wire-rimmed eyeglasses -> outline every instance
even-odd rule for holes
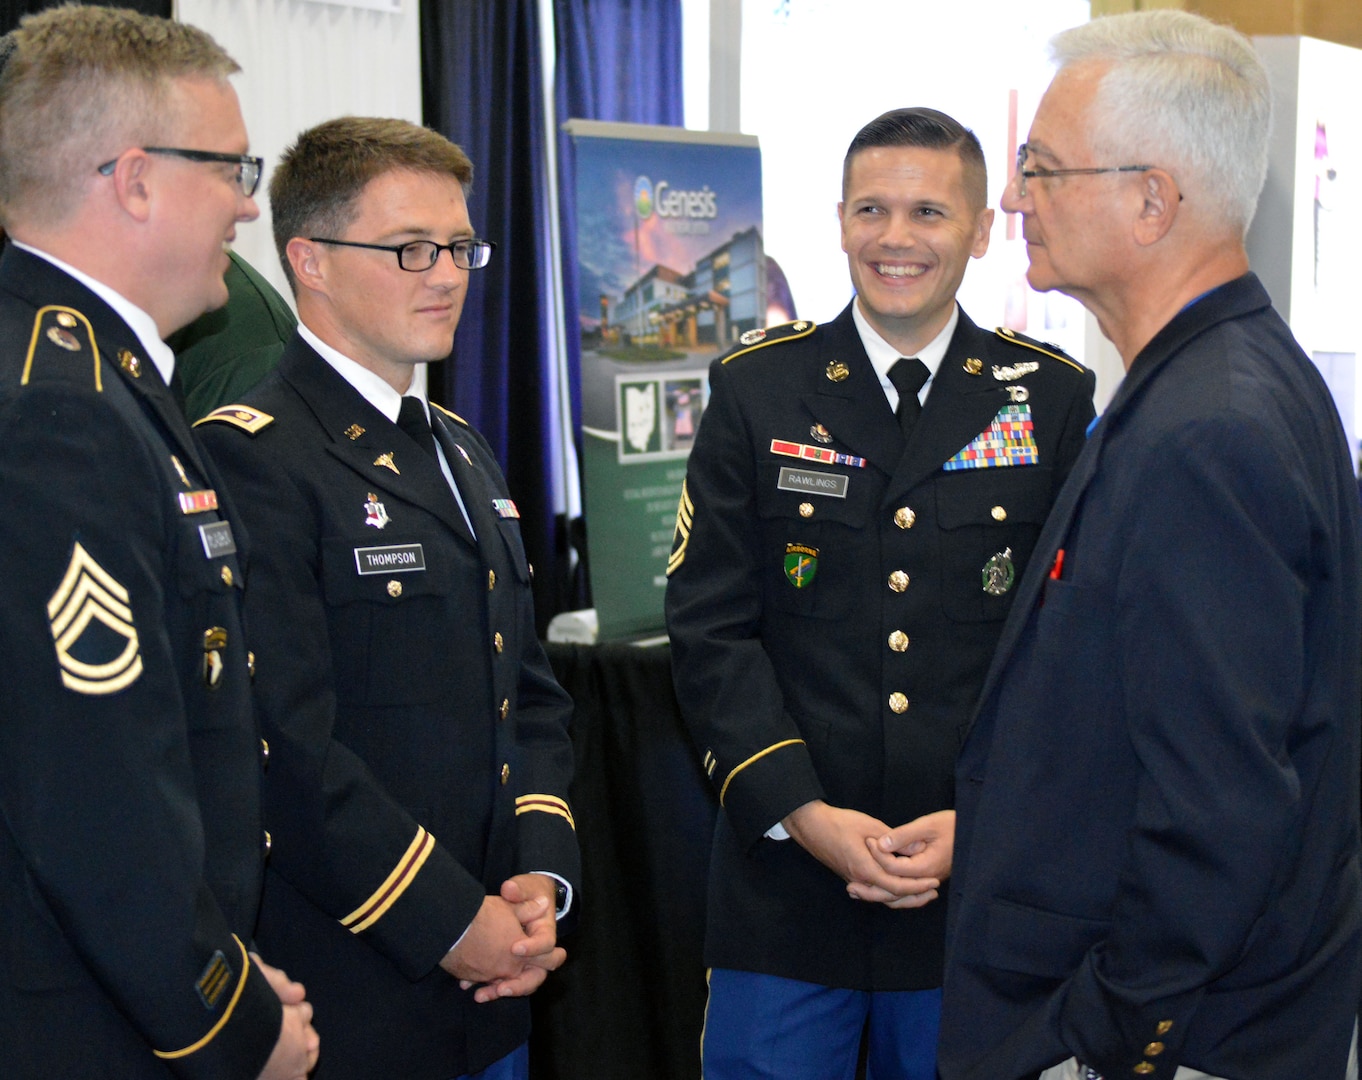
[[[1017,193],[1019,197],[1026,197],[1026,180],[1031,179],[1044,179],[1066,175],[1093,175],[1107,173],[1138,172],[1147,172],[1157,167],[1150,165],[1131,165],[1112,167],[1098,167],[1050,169],[1038,166],[1027,169],[1026,163],[1030,148],[1025,142],[1018,146],[1016,163]]]
[[[441,251],[449,251],[456,267],[467,270],[481,269],[488,265],[495,244],[490,241],[474,238],[459,239],[443,245],[429,240],[412,241],[398,245],[384,245],[315,237],[310,237],[310,242],[392,252],[396,255],[399,267],[407,272],[423,272],[435,266]]]
[[[263,168],[263,157],[168,147],[141,147],[145,153],[174,156],[196,162],[223,163],[235,165],[234,179],[245,197],[249,198],[253,196],[258,187]],[[118,162],[116,158],[98,166],[98,172],[106,176],[111,175]]]

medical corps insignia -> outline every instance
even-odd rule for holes
[[[784,562],[784,571],[787,578],[794,587],[803,588],[811,584],[816,574],[818,563],[818,549],[804,545],[791,543],[787,544]]]

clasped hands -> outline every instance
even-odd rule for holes
[[[847,892],[853,899],[882,903],[894,909],[920,908],[938,897],[941,883],[949,876],[952,863],[955,817],[953,809],[934,812],[894,828],[869,815],[814,800],[793,811],[781,822],[792,838],[847,883]]]
[[[554,900],[556,881],[547,875],[531,873],[514,876],[502,884],[499,895],[485,896],[479,911],[458,944],[441,960],[441,968],[458,979],[463,990],[475,987],[474,999],[481,1004],[498,998],[529,995],[541,985],[549,972],[560,966],[566,958],[565,950],[556,943],[556,912]]]

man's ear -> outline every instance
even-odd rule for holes
[[[1171,230],[1180,208],[1182,197],[1175,180],[1167,171],[1155,168],[1140,175],[1142,203],[1135,223],[1134,240],[1142,246],[1150,246],[1160,241]]]
[[[139,149],[130,149],[117,159],[112,177],[116,199],[125,213],[138,222],[145,222],[150,218],[152,207],[152,189],[148,175],[152,166],[150,155]]]
[[[301,237],[293,237],[286,246],[285,252],[295,280],[300,288],[305,287],[313,291],[326,292],[326,282],[322,254],[314,243]]]

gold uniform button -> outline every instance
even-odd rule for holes
[[[261,742],[262,761],[264,764],[268,764],[270,753],[270,748],[267,740],[262,737]]]
[[[889,698],[889,706],[892,712],[896,714],[901,714],[907,711],[909,707],[909,700],[905,695],[899,692],[893,692]]]
[[[500,719],[504,720],[508,717],[510,709],[509,699],[503,698],[499,710]]]
[[[1156,1057],[1163,1053],[1166,1048],[1164,1043],[1157,1041],[1149,1043],[1145,1048],[1144,1053],[1146,1057]]]
[[[504,763],[500,772],[500,783],[504,786],[508,781],[510,774],[510,768],[508,763]]]
[[[234,578],[231,568],[225,565],[221,568],[220,577],[224,585],[230,588],[233,584]]]
[[[1007,511],[1000,505],[995,505],[990,512],[993,519],[998,522],[1006,521],[1007,516]]]
[[[495,570],[488,570],[488,590],[491,591],[495,588],[496,579]]]
[[[1172,1020],[1164,1020],[1159,1022],[1156,1028],[1156,1034],[1160,1036],[1166,1035],[1173,1028],[1174,1024]]]
[[[397,598],[401,596],[403,589],[402,583],[394,578],[387,583],[386,590],[389,596],[393,598]]]
[[[267,829],[264,833],[263,841],[264,845],[264,853],[268,855],[272,846],[272,837],[269,831]]]
[[[889,647],[894,651],[900,653],[905,652],[909,646],[910,640],[908,636],[901,631],[897,630],[889,634],[888,641]]]
[[[798,511],[801,517],[808,518],[814,514],[814,505],[808,502],[804,502],[799,505]]]
[[[895,511],[894,517],[894,521],[897,526],[902,529],[908,529],[912,528],[916,520],[916,513],[910,508],[906,507],[902,507]]]
[[[888,583],[889,588],[896,593],[901,593],[905,591],[910,583],[910,577],[905,571],[897,570],[889,574]]]
[[[248,651],[247,657],[248,663],[248,675],[253,679],[256,673],[256,657],[253,651]]]
[[[501,654],[504,650],[504,639],[500,632],[496,632],[493,639],[493,643],[496,654]]]
[[[1144,1076],[1151,1074],[1155,1071],[1156,1067],[1152,1064],[1146,1061],[1135,1066],[1133,1070],[1137,1075]]]

